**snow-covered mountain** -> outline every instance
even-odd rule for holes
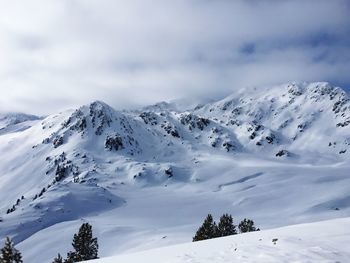
[[[201,115],[214,120],[231,131],[233,130],[240,144],[245,146],[248,151],[259,152],[266,150],[270,152],[276,146],[304,159],[307,152],[315,152],[325,154],[346,153],[349,143],[348,139],[349,131],[347,127],[350,122],[349,96],[346,92],[327,83],[320,83],[302,84],[290,83],[272,89],[268,87],[248,91],[242,90],[239,95],[234,95],[212,104],[206,105],[196,110],[195,114]]]
[[[1,118],[0,151],[2,158],[0,165],[0,210],[2,221],[0,225],[0,237],[11,236],[23,252],[26,262],[49,262],[59,252],[63,254],[69,250],[71,237],[83,220],[91,222],[100,240],[101,256],[177,243],[190,240],[205,215],[210,212],[217,216],[227,212],[232,214],[237,221],[245,217],[252,217],[262,229],[317,220],[350,216],[350,178],[348,174],[350,143],[350,102],[348,93],[327,83],[288,83],[281,86],[242,90],[220,101],[198,106],[190,110],[182,110],[166,102],[132,111],[117,111],[99,100],[79,108],[41,118],[27,116],[11,122],[9,117]],[[104,244],[115,243],[114,250]]]

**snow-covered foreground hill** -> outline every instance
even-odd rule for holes
[[[245,217],[252,218],[261,229],[265,229],[293,224],[350,216],[350,178],[349,174],[350,132],[350,96],[344,91],[327,83],[290,83],[280,86],[243,91],[219,101],[199,106],[193,109],[179,109],[172,104],[162,103],[133,111],[117,111],[104,103],[97,101],[74,110],[69,110],[42,118],[19,114],[7,115],[1,119],[0,142],[1,161],[0,166],[0,241],[6,236],[11,236],[22,252],[26,263],[49,262],[59,253],[64,254],[70,250],[71,237],[86,220],[92,224],[94,232],[99,239],[101,256],[109,256],[124,252],[130,252],[189,241],[205,216],[210,212],[217,218],[224,213],[232,214],[236,224]]]
[[[350,256],[350,218],[339,219],[314,223],[296,225],[275,229],[236,235],[227,237],[192,243],[187,243],[179,245],[150,250],[132,254],[127,254],[98,260],[86,261],[93,263],[115,263],[120,262],[137,263],[141,262],[150,263],[200,263],[225,263],[229,262],[252,263],[284,263],[282,262],[291,263],[330,263],[332,262],[345,263],[349,262]]]

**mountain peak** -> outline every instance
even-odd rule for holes
[[[95,100],[78,108],[76,111],[80,111],[83,112],[88,115],[93,115],[96,113],[103,114],[107,114],[109,115],[116,111],[111,107],[111,106],[104,102],[99,100]]]
[[[106,103],[100,100],[95,100],[88,104],[89,107],[98,108],[105,108],[112,109],[112,107]]]
[[[75,130],[79,132],[85,131],[88,126],[95,130],[96,135],[101,135],[106,127],[110,126],[111,122],[116,118],[117,113],[111,106],[101,101],[97,100],[82,106],[74,111],[69,117],[69,118],[64,121],[63,127],[69,127],[70,130]]]

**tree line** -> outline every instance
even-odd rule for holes
[[[232,215],[227,214],[223,214],[220,218],[220,220],[218,224],[214,221],[212,215],[208,214],[203,223],[198,229],[194,237],[193,238],[193,242],[203,240],[232,235],[238,234],[238,231],[241,233],[256,231],[260,231],[260,229],[255,227],[254,221],[246,218],[240,222],[238,226],[238,230],[236,225],[234,225]]]
[[[238,226],[234,225],[232,216],[228,214],[224,214],[221,216],[218,224],[214,221],[212,215],[208,214],[203,223],[198,229],[193,239],[193,242],[208,239],[233,235],[240,233],[255,231],[259,231],[260,229],[255,227],[253,220],[245,219],[240,222]],[[88,223],[83,223],[79,229],[78,233],[74,234],[72,245],[74,250],[67,253],[66,260],[59,254],[53,259],[52,263],[74,263],[94,259],[98,259],[98,252],[99,246],[96,237],[93,237],[92,230],[92,226]],[[11,239],[7,236],[4,247],[0,251],[0,263],[23,263],[22,256],[20,252],[15,248]]]

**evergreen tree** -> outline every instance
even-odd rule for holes
[[[236,227],[233,223],[233,221],[232,216],[228,214],[225,214],[221,216],[220,221],[218,224],[218,235],[222,237],[225,236],[233,235],[237,234]]]
[[[249,219],[246,219],[245,217],[245,219],[241,221],[239,225],[239,229],[241,233],[256,231],[258,231],[261,229],[256,229],[256,227],[254,225],[254,221]]]
[[[97,238],[93,238],[92,235],[92,227],[89,223],[84,223],[80,228],[78,234],[75,234],[74,236],[72,245],[75,251],[69,252],[67,255],[67,260],[64,261],[67,263],[85,261],[83,260],[97,259],[98,257],[98,247]]]
[[[20,253],[17,249],[16,250],[13,243],[9,237],[6,237],[5,245],[4,246],[1,250],[0,259],[0,263],[23,263],[21,254]]]
[[[63,259],[59,253],[58,256],[55,258],[54,259],[52,263],[63,263]]]
[[[218,232],[216,224],[213,219],[212,215],[210,214],[208,214],[202,225],[197,231],[194,237],[193,238],[193,242],[203,240],[209,239],[213,238],[218,237]]]

